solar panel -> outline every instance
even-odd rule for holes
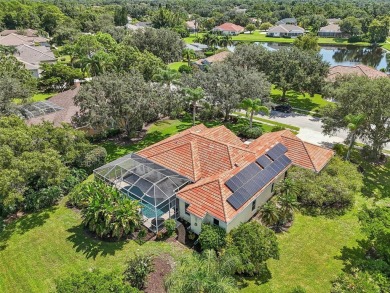
[[[234,209],[238,210],[242,205],[238,200],[236,195],[235,197],[234,193],[233,195],[230,196],[227,200],[233,207]]]
[[[232,178],[225,182],[225,183],[228,187],[229,189],[233,191],[233,192],[237,190],[240,186],[236,184],[237,181],[235,177],[232,177]]]
[[[270,150],[266,153],[269,156],[274,160],[276,160],[277,159],[287,151],[287,148],[283,145],[280,143],[279,143],[276,145]]]
[[[269,158],[264,155],[260,157],[255,161],[263,168],[266,168],[268,165],[272,163],[272,162]]]

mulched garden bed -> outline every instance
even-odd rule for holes
[[[166,292],[164,284],[165,277],[171,272],[174,266],[174,262],[172,257],[167,254],[163,254],[159,256],[156,256],[153,260],[153,266],[154,272],[150,273],[146,281],[144,292],[147,293],[164,293]]]

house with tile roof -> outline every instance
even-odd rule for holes
[[[213,28],[212,31],[214,32],[218,32],[227,35],[237,35],[244,32],[245,30],[245,28],[239,25],[238,25],[231,23],[226,23],[222,24]]]
[[[224,126],[209,128],[200,124],[137,152],[107,164],[94,171],[96,178],[112,184],[132,198],[140,201],[146,226],[153,231],[159,231],[163,225],[164,220],[171,218],[181,218],[189,223],[192,231],[199,234],[204,223],[211,223],[224,228],[227,232],[252,218],[260,207],[272,197],[275,183],[285,178],[287,171],[293,164],[319,173],[333,156],[333,151],[303,141],[288,130],[265,134],[249,144],[244,143],[232,132]],[[167,180],[166,176],[173,176],[173,183]]]
[[[41,46],[32,46],[23,44],[16,47],[16,51],[14,55],[18,60],[24,64],[26,69],[32,72],[33,76],[40,77],[41,70],[40,67],[41,63],[56,63],[57,59],[54,54],[49,47]]]
[[[338,38],[343,37],[343,33],[340,28],[339,24],[335,23],[331,24],[326,25],[328,26],[321,27],[319,31],[318,32],[318,36],[323,37],[329,37]]]
[[[230,54],[233,54],[229,51],[223,51],[218,53],[203,59],[200,59],[193,63],[196,65],[201,69],[203,69],[208,66],[210,66],[214,63],[217,62],[221,62],[225,60]]]
[[[337,65],[330,68],[329,71],[327,78],[326,77],[327,81],[335,81],[337,77],[346,75],[350,75],[365,76],[369,78],[371,78],[388,77],[389,76],[385,73],[374,68],[361,64],[355,66],[351,66]]]
[[[270,37],[296,37],[304,34],[305,30],[299,26],[287,24],[279,24],[281,25],[274,26],[268,29],[267,33],[266,35]]]
[[[275,24],[278,25],[282,24],[284,25],[288,24],[289,25],[297,25],[297,19],[295,18],[285,18],[280,20]]]
[[[22,35],[15,33],[9,33],[0,37],[0,45],[5,46],[13,46],[28,45],[33,46],[37,44],[41,46],[50,46],[48,43],[48,39],[43,37],[37,36],[30,36]]]

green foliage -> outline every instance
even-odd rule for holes
[[[273,231],[261,225],[258,222],[252,221],[250,222],[244,223],[231,231],[228,236],[228,244],[226,250],[228,254],[234,255],[239,257],[240,263],[237,269],[237,273],[259,276],[264,276],[270,273],[265,262],[270,258],[277,259],[279,258],[279,250],[276,237]]]
[[[353,16],[349,16],[342,20],[342,21],[340,24],[340,30],[345,33],[350,35],[353,36],[361,34],[362,30],[362,26],[358,18],[357,18]]]
[[[166,232],[168,237],[172,236],[175,232],[176,228],[176,221],[173,219],[169,219],[164,221],[164,225],[166,229]]]
[[[168,277],[165,282],[166,287],[168,292],[177,293],[213,292],[226,293],[234,293],[238,292],[236,281],[233,276],[238,260],[236,257],[225,256],[219,258],[213,250],[206,250],[202,254],[194,253],[183,258],[177,265],[172,273]]]
[[[313,51],[319,51],[320,47],[318,44],[318,37],[315,35],[309,34],[305,34],[300,36],[295,39],[293,45],[298,48],[302,50]]]
[[[49,91],[56,91],[60,90],[62,91],[70,88],[73,84],[75,79],[81,79],[83,76],[82,72],[78,69],[73,68],[62,63],[57,63],[53,64],[43,63],[42,66],[42,70],[40,81],[40,85],[44,90]]]
[[[130,283],[130,285],[138,289],[143,289],[148,275],[153,271],[153,267],[152,262],[153,260],[151,256],[137,255],[128,261],[126,269],[124,273],[124,280]]]
[[[259,28],[261,30],[267,30],[273,26],[271,23],[267,22],[263,22],[263,24],[262,22]]]
[[[81,162],[80,166],[84,169],[89,173],[90,173],[95,169],[98,167],[103,166],[106,161],[107,153],[106,148],[98,146],[100,147],[96,147],[87,153],[85,155],[82,162]]]
[[[373,278],[367,273],[356,270],[351,274],[342,273],[336,280],[332,282],[332,286],[331,293],[351,293],[362,292],[379,293],[383,292],[375,282]]]
[[[370,23],[370,24],[368,28],[368,32],[370,40],[373,43],[385,42],[387,37],[388,37],[389,27],[389,19],[382,21],[375,19]]]
[[[94,232],[100,237],[115,237],[119,239],[131,233],[133,233],[136,228],[139,228],[142,222],[141,215],[139,211],[140,207],[137,201],[132,200],[114,187],[109,186],[101,182],[93,182],[85,184],[83,191],[85,193],[84,198],[88,198],[88,206],[82,210],[83,223],[90,231]]]
[[[251,23],[252,24],[248,24],[245,28],[245,30],[250,32],[251,33],[256,30],[256,25]]]
[[[126,25],[128,21],[127,16],[127,10],[125,6],[121,6],[123,7],[117,7],[119,8],[115,9],[114,17],[114,21],[116,26],[122,26]]]
[[[281,126],[274,126],[271,131],[272,132],[276,132],[281,131],[287,129],[285,127]]]
[[[70,126],[56,127],[49,123],[33,126],[27,126],[21,118],[13,117],[0,118],[0,190],[2,190],[0,197],[0,214],[6,215],[17,211],[26,209],[30,211],[42,208],[51,205],[77,182],[84,177],[76,175],[73,179],[68,167],[79,167],[78,162],[93,146],[86,140],[83,132],[75,130]]]
[[[260,127],[256,127],[244,126],[240,129],[239,133],[239,137],[240,136],[247,139],[255,139],[261,136],[263,133],[262,129]]]
[[[184,64],[180,66],[178,70],[181,73],[187,73],[187,74],[191,73],[193,69],[191,69],[193,68],[185,64]]]
[[[67,293],[71,292],[86,293],[106,293],[110,292],[127,293],[136,293],[140,291],[132,287],[124,282],[122,277],[115,272],[109,273],[104,273],[98,270],[89,271],[77,274],[72,274],[71,276],[57,281],[56,288],[56,293]]]
[[[226,231],[222,228],[221,227],[209,224],[204,224],[203,226],[202,224],[202,229],[198,239],[201,246],[202,250],[208,250],[213,249],[211,250],[219,251],[225,247],[226,245]]]
[[[296,194],[302,210],[307,213],[314,215],[323,214],[332,216],[343,214],[354,205],[354,195],[360,192],[363,185],[362,180],[362,175],[357,171],[356,166],[335,156],[331,161],[318,175],[313,172],[305,169],[297,168],[292,168],[289,172],[289,176],[296,187]]]

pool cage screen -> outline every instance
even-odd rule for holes
[[[178,211],[176,205],[176,192],[190,182],[191,180],[173,171],[151,161],[136,154],[129,154],[94,170],[95,178],[114,186],[131,198],[140,202],[144,225],[151,231],[157,233],[164,227],[164,221],[168,219],[176,219]]]

